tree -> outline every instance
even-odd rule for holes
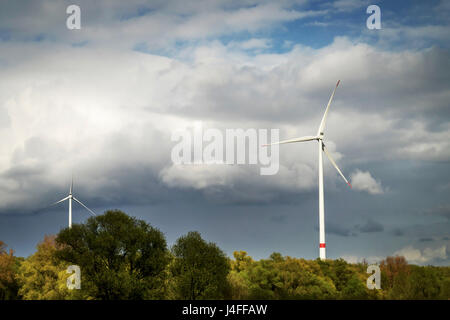
[[[55,254],[58,249],[55,240],[55,236],[45,236],[43,241],[37,245],[37,251],[23,262],[20,267],[18,275],[18,279],[21,286],[19,292],[23,299],[28,300],[57,300],[77,298],[86,298],[82,296],[77,296],[78,292],[68,290],[66,283],[69,275],[66,271],[68,264],[65,264],[55,258]]]
[[[230,286],[230,298],[233,300],[240,300],[249,299],[250,293],[250,284],[247,277],[246,277],[244,273],[232,270],[227,276],[227,280]]]
[[[200,299],[218,299],[225,298],[229,293],[229,288],[227,280],[227,276],[230,270],[229,262],[222,250],[213,243],[207,243],[198,232],[189,232],[187,235],[180,237],[172,248],[172,252],[174,259],[170,269],[173,276],[173,281],[175,297],[179,299],[189,299],[193,300]]]
[[[271,254],[270,259],[263,259],[258,261],[254,261],[242,251],[234,253],[235,261],[232,262],[233,269],[229,277],[232,290],[232,297],[241,299],[330,299],[335,297],[336,289],[331,279],[323,275],[320,267],[316,261],[310,261],[289,257],[284,257],[279,253],[276,252]]]
[[[248,256],[246,251],[234,251],[233,255],[236,260],[230,260],[231,270],[228,276],[228,282],[230,285],[231,295],[231,299],[235,299],[239,300],[244,299],[248,299],[250,294],[250,283],[248,277],[247,271],[254,262],[252,258]]]
[[[18,270],[18,258],[14,257],[14,253],[12,249],[9,250],[9,254],[6,250],[7,246],[4,242],[0,241],[0,300],[8,300],[17,298],[18,288],[18,283],[16,279],[16,275]]]
[[[415,266],[411,266],[411,272],[406,286],[407,288],[407,295],[401,298],[412,299],[438,299],[440,294],[440,286],[442,283],[438,282],[437,274],[435,269],[431,266],[423,267]]]
[[[343,291],[346,287],[348,283],[352,278],[353,277],[353,273],[350,269],[347,262],[341,258],[336,260],[332,261],[331,267],[333,271],[332,276],[333,281],[338,291]]]
[[[411,267],[403,256],[389,256],[385,259],[380,262],[381,278],[381,282],[383,290],[387,291],[386,297],[390,299],[406,299],[410,295],[408,285],[409,280],[411,271]]]
[[[231,267],[233,271],[239,272],[245,270],[254,262],[252,258],[248,256],[246,251],[234,251],[233,255],[235,259],[234,261],[231,261]]]
[[[439,299],[450,300],[450,277],[446,277],[448,278],[444,278],[441,282],[440,289],[441,287]]]
[[[368,275],[366,274],[367,266],[366,260],[359,264],[350,264],[341,258],[334,260],[316,260],[319,265],[324,276],[331,279],[337,291],[335,297],[339,299],[356,299],[379,298],[377,291],[371,291],[366,287],[366,282]]]
[[[341,293],[341,298],[346,299],[367,299],[369,296],[368,290],[365,284],[360,280],[356,274],[353,274],[347,282]]]
[[[103,215],[89,218],[86,223],[73,225],[71,229],[67,228],[60,232],[56,240],[62,247],[57,253],[58,258],[68,263],[77,265],[81,268],[82,290],[96,299],[161,299],[165,297],[166,291],[166,267],[169,261],[169,254],[165,238],[161,232],[144,221],[133,218],[118,210],[106,211]]]
[[[403,277],[406,278],[410,272],[410,268],[406,260],[403,256],[397,256],[393,257],[389,255],[386,259],[381,261],[380,265],[380,269],[382,273],[382,283],[385,283],[386,288],[393,288],[394,284],[394,280],[399,277]]]

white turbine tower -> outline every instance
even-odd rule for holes
[[[276,144],[283,144],[316,140],[319,142],[319,188],[319,256],[321,260],[326,259],[325,229],[324,204],[323,170],[322,150],[325,153],[333,165],[344,180],[351,188],[351,184],[345,177],[333,159],[331,155],[327,150],[323,141],[324,135],[324,131],[326,120],[330,105],[334,96],[336,90],[341,80],[338,80],[335,88],[330,98],[327,106],[316,135],[314,136],[307,136],[286,140],[264,146],[268,146]]]
[[[73,193],[73,177],[72,179],[68,196],[52,204],[53,205],[69,200],[69,228],[73,227],[72,226],[72,200],[73,200],[77,202],[90,212],[94,217],[96,214],[79,200],[73,196],[72,191]]]

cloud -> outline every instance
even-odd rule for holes
[[[435,241],[439,244],[442,244],[442,242],[438,242],[444,237],[448,235],[448,231],[450,227],[450,222],[446,221],[441,221],[427,217],[426,217],[424,222],[420,223],[413,224],[407,223],[409,221],[402,221],[402,226],[391,229],[389,233],[394,236],[399,237],[403,237],[411,242],[419,241],[420,242]],[[422,217],[421,213],[418,217]],[[432,222],[434,220],[437,222]]]
[[[227,46],[231,48],[234,48],[244,50],[261,50],[270,48],[272,46],[271,43],[272,42],[270,39],[258,38],[251,38],[251,39],[244,41],[237,42],[235,41],[230,42]]]
[[[446,262],[448,258],[447,245],[442,245],[444,246],[433,248],[428,247],[423,249],[414,248],[413,246],[408,246],[396,251],[391,255],[395,256],[404,256],[408,263],[412,264],[425,265],[429,264],[440,265],[447,265]],[[340,256],[345,260],[350,263],[359,263],[365,261],[369,263],[378,263],[386,258],[382,256],[366,256],[350,254],[345,254]]]
[[[331,44],[316,49],[297,44],[282,53],[264,53],[274,42],[270,33],[256,33],[268,27],[276,28],[286,22],[324,14],[318,11],[304,10],[301,2],[294,11],[291,3],[241,2],[154,2],[136,1],[114,1],[103,11],[105,2],[80,1],[83,18],[81,32],[68,32],[65,27],[64,5],[51,6],[49,1],[34,3],[20,1],[8,2],[0,14],[0,30],[7,32],[9,40],[0,42],[0,77],[8,80],[0,83],[0,131],[3,143],[0,147],[0,209],[4,212],[28,212],[39,203],[42,207],[67,190],[67,182],[73,170],[79,191],[96,203],[110,205],[122,202],[168,200],[164,195],[168,190],[183,190],[178,195],[193,193],[207,199],[216,197],[224,201],[251,201],[264,203],[285,197],[295,201],[298,193],[308,194],[317,189],[317,153],[315,144],[287,145],[280,151],[280,172],[275,176],[262,178],[254,166],[223,167],[219,166],[175,167],[170,160],[170,132],[200,119],[213,128],[280,128],[280,139],[316,133],[329,94],[337,78],[342,80],[328,118],[326,142],[345,174],[361,163],[370,167],[374,161],[403,160],[447,161],[450,157],[450,127],[448,121],[449,73],[449,51],[435,47],[422,50],[386,50],[338,36]],[[351,177],[355,189],[374,194],[384,193],[387,189],[367,171],[356,170]],[[221,35],[232,35],[237,32],[251,32],[226,44],[221,42]],[[327,192],[338,192],[327,184],[341,178],[334,174],[326,174]],[[138,43],[144,43],[149,50],[145,53],[130,50]],[[152,196],[141,197],[147,185],[152,191]],[[44,35],[44,40],[36,41],[33,30]],[[72,48],[72,43],[87,41],[85,46]],[[342,235],[348,234],[348,230],[335,230]],[[179,46],[179,39],[187,42]]]
[[[332,222],[333,221],[330,221],[326,223],[326,233],[328,234],[332,234],[343,237],[355,236],[356,235],[351,229]],[[315,230],[317,230],[318,232],[319,229],[316,225]]]
[[[359,78],[342,70],[336,70],[335,59],[340,59],[342,66],[351,67],[358,63],[363,69],[371,66],[370,57],[375,51],[370,46],[337,39],[331,46],[315,50],[295,47],[283,54],[247,54],[217,42],[205,43],[180,51],[177,58],[120,49],[106,50],[89,47],[74,48],[56,44],[45,46],[39,44],[1,43],[0,59],[6,63],[0,74],[10,81],[0,83],[0,108],[9,120],[2,129],[4,142],[1,147],[0,167],[3,180],[0,185],[0,196],[3,210],[30,209],[38,198],[43,204],[52,202],[51,191],[44,195],[40,190],[65,190],[72,169],[87,182],[80,189],[90,186],[89,193],[100,195],[100,203],[113,205],[127,196],[129,202],[140,194],[139,188],[130,188],[125,194],[121,191],[128,181],[125,177],[125,168],[140,168],[150,185],[196,191],[205,196],[207,187],[214,187],[214,194],[233,202],[247,196],[252,201],[275,201],[284,195],[292,195],[296,192],[309,192],[317,188],[317,168],[316,147],[311,143],[285,146],[280,151],[280,172],[267,180],[260,177],[255,167],[223,168],[219,166],[199,168],[170,168],[171,131],[190,125],[201,118],[207,126],[222,130],[228,128],[280,128],[280,139],[310,134],[316,130],[332,83],[329,79],[343,72],[345,76],[327,123],[327,144],[344,172],[355,163],[399,159],[407,156],[398,152],[398,145],[412,145],[418,141],[435,140],[444,146],[450,139],[444,139],[450,130],[446,125],[435,127],[432,132],[421,120],[407,120],[399,126],[392,111],[381,108],[375,113],[370,112],[370,101],[363,111],[356,99],[363,100],[368,92],[357,82],[364,82],[371,88],[369,79]],[[405,69],[424,68],[423,59],[429,52],[399,54],[384,52],[377,68],[382,68],[392,60],[399,61],[409,55],[408,63],[398,62],[396,83],[403,83]],[[357,170],[351,177],[355,189],[378,195],[386,190],[367,172]],[[428,150],[418,150],[407,157],[425,158]],[[106,172],[124,172],[113,180],[104,178]],[[435,155],[437,159],[447,159],[447,152],[444,148]],[[104,187],[110,184],[115,191],[108,196],[103,194]],[[398,100],[387,93],[383,100],[393,104]],[[340,179],[337,175],[325,175],[328,180]],[[323,72],[323,65],[330,68],[331,76]],[[435,88],[438,101],[441,94],[439,86]],[[383,86],[387,79],[375,84]],[[389,131],[391,139],[384,138]],[[39,184],[48,187],[35,188]],[[72,60],[75,53],[79,59]]]
[[[420,238],[419,241],[422,242],[429,242],[434,241],[434,239],[429,237],[424,237],[426,238]]]
[[[332,8],[333,8],[339,11],[345,12],[352,11],[358,9],[359,9],[365,6],[367,7],[369,2],[370,1],[364,0],[336,0],[331,4]]]
[[[233,177],[238,176],[241,172],[241,168],[235,166],[231,168],[223,165],[174,165],[167,167],[160,172],[162,181],[171,187],[182,187],[180,188],[192,187],[196,189],[202,189],[229,185],[234,180]]]
[[[355,264],[358,263],[366,262],[369,264],[377,264],[385,258],[381,256],[371,256],[365,257],[354,255],[343,255],[340,257],[349,263]]]
[[[450,220],[450,205],[441,205],[436,207],[435,207],[426,211],[426,214],[433,215],[441,216],[449,220]]]
[[[357,169],[357,170],[352,173],[351,176],[351,182],[352,186],[355,190],[368,192],[370,194],[380,194],[384,193],[384,191],[382,187],[380,182],[375,180],[370,173],[371,172],[366,171],[362,171]]]
[[[410,263],[424,264],[429,263],[436,260],[447,260],[447,253],[446,249],[447,249],[446,245],[442,245],[444,246],[433,249],[431,248],[426,248],[422,250],[409,246],[394,252],[394,255],[404,256],[406,260]]]
[[[364,225],[360,226],[358,224],[357,228],[360,232],[365,233],[381,232],[384,231],[384,227],[382,224],[371,219],[369,219]]]
[[[277,223],[285,223],[287,219],[287,216],[285,215],[277,215],[270,217],[270,220]]]
[[[397,237],[403,236],[405,233],[403,229],[399,228],[395,228],[392,230],[392,234]]]
[[[292,3],[261,1],[247,1],[243,3],[239,1],[184,1],[182,5],[177,0],[165,1],[152,1],[134,0],[125,2],[118,0],[102,0],[94,2],[86,0],[81,0],[77,2],[81,9],[82,22],[80,32],[68,32],[65,26],[66,16],[65,11],[67,4],[63,2],[56,3],[50,0],[44,0],[37,3],[31,3],[27,1],[17,1],[3,5],[0,14],[0,31],[5,31],[9,38],[28,41],[40,39],[70,43],[83,43],[130,48],[134,46],[137,40],[153,49],[163,49],[168,45],[172,45],[177,41],[191,41],[246,32],[253,33],[275,27],[283,23],[325,14],[324,12],[307,10],[300,8],[302,4],[298,3],[296,9],[292,8]]]

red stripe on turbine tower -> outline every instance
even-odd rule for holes
[[[324,243],[320,243],[319,247],[321,248],[325,248],[326,246],[326,244]]]

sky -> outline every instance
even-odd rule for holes
[[[75,196],[97,213],[117,208],[163,231],[169,246],[189,231],[199,231],[206,240],[217,243],[231,258],[233,251],[243,250],[256,259],[266,258],[273,252],[309,259],[318,258],[318,158],[316,142],[284,145],[279,148],[279,173],[260,176],[259,165],[180,165],[172,162],[171,151],[176,143],[171,138],[174,130],[194,128],[198,124],[224,132],[228,129],[279,129],[280,139],[315,134],[336,80],[341,80],[328,115],[324,142],[353,188],[348,188],[328,160],[324,157],[327,258],[378,261],[389,255],[402,255],[417,265],[450,265],[450,5],[448,1],[289,1],[206,1],[79,0],[81,29],[68,29],[66,8],[74,2],[49,0],[31,1],[1,1],[0,13],[0,238],[19,256],[29,256],[46,234],[56,234],[68,224],[68,204],[50,205],[67,195],[73,173]],[[368,29],[366,8],[374,3],[381,9],[381,29]],[[73,223],[84,223],[90,214],[74,203]]]

